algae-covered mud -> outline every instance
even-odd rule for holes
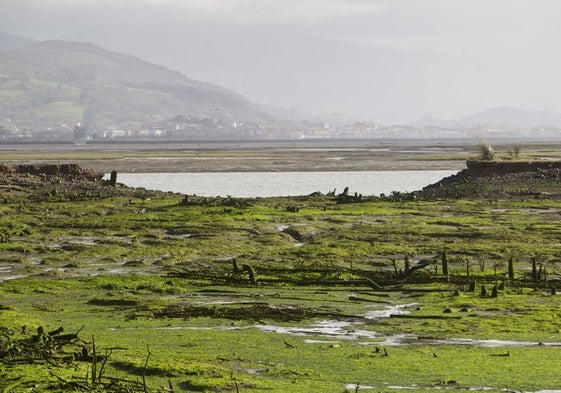
[[[330,195],[320,193],[292,198],[206,198],[112,186],[93,172],[73,165],[36,166],[2,166],[0,252],[0,389],[6,392],[110,391],[115,392],[259,392],[452,391],[554,391],[559,388],[559,349],[561,342],[558,287],[559,283],[561,202],[557,169],[487,175],[467,171],[416,193],[365,198],[352,192]]]

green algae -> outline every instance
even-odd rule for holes
[[[92,343],[94,336],[99,353],[109,354],[105,376],[139,381],[144,374],[147,388],[154,392],[173,385],[174,391],[316,392],[321,391],[344,391],[349,384],[374,387],[376,391],[389,391],[391,386],[404,386],[410,391],[429,391],[452,386],[460,392],[479,387],[533,391],[556,388],[557,348],[561,340],[557,295],[550,291],[557,285],[561,252],[556,221],[560,219],[561,203],[555,199],[466,201],[454,200],[391,202],[383,200],[341,205],[328,197],[254,199],[242,208],[198,204],[183,206],[179,195],[146,198],[114,197],[83,202],[26,202],[1,209],[5,235],[0,245],[3,277],[20,276],[0,283],[0,325],[19,338],[24,325],[28,331],[63,326],[67,332],[79,331],[83,340]],[[12,365],[0,363],[0,387],[6,391],[60,391],[61,380],[84,379],[92,364],[77,361],[64,365],[33,363]],[[309,312],[297,320],[280,320],[276,314],[231,318],[237,310],[258,304],[280,312],[285,306]],[[165,316],[166,307],[187,304],[214,310],[204,316]],[[403,306],[406,316],[367,318],[368,312],[382,311],[391,305]],[[536,283],[529,273],[533,257],[549,272]],[[246,273],[234,271],[233,260],[240,266],[247,264],[254,269],[258,283],[252,286]],[[412,265],[429,260],[427,267],[405,277],[405,254]],[[490,347],[479,343],[458,344],[454,339],[513,341]],[[438,262],[445,248],[450,266],[449,277],[441,277]],[[497,297],[481,296],[480,286],[502,285]],[[345,325],[331,334],[321,329],[327,319]],[[508,280],[506,262],[513,255],[516,280]],[[384,281],[381,289],[370,286],[364,277]],[[471,280],[478,281],[475,292],[467,289]],[[287,211],[287,206],[299,205],[299,212]]]

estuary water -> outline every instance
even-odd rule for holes
[[[118,173],[118,182],[133,187],[141,187],[146,189],[176,192],[183,194],[211,197],[221,196],[248,197],[299,196],[308,195],[317,191],[325,194],[336,189],[336,193],[342,193],[345,187],[349,187],[349,194],[357,193],[366,196],[390,194],[394,191],[409,192],[421,189],[426,186],[458,172],[457,170],[415,170],[411,171],[332,171],[310,172],[211,172],[167,173]]]

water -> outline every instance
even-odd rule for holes
[[[340,194],[347,186],[351,194],[357,193],[366,196],[385,194],[390,194],[394,191],[407,192],[419,190],[457,172],[450,170],[440,170],[424,171],[342,171],[320,172],[216,172],[194,173],[119,173],[118,182],[134,187],[142,187],[146,189],[176,192],[184,194],[212,197],[217,196],[252,197],[295,196],[308,195],[317,191],[325,194],[334,190]]]

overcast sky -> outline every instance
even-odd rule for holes
[[[108,49],[132,54],[179,70],[189,77],[202,79],[232,88],[254,101],[318,112],[347,112],[356,116],[388,118],[390,112],[399,112],[398,119],[410,119],[428,112],[440,117],[455,117],[496,106],[515,106],[527,109],[561,111],[561,57],[558,44],[561,33],[561,1],[553,0],[0,0],[0,31],[41,40],[60,39],[93,42]],[[348,43],[370,48],[386,48],[418,56],[419,52],[433,57],[431,61],[455,67],[456,80],[443,68],[442,86],[434,79],[419,82],[427,95],[415,94],[416,99],[404,100],[404,108],[385,102],[382,97],[367,96],[366,87],[356,93],[357,103],[351,101],[352,91],[340,87],[341,103],[334,97],[323,99],[330,92],[321,90],[319,76],[307,86],[305,75],[298,79],[297,72],[309,72],[310,66],[302,55],[270,76],[280,82],[267,84],[251,67],[252,50],[259,47],[256,41],[271,37],[287,43],[304,42],[303,38]],[[244,59],[235,64],[218,57],[216,52],[224,53],[231,50],[232,37],[238,35]],[[345,72],[328,65],[325,77],[332,80],[336,75],[327,72]],[[404,87],[384,86],[385,96]],[[177,52],[193,47],[190,59]],[[371,111],[357,99],[375,102]],[[288,81],[295,81],[290,92],[282,87]],[[362,85],[350,76],[345,76],[350,85]],[[213,59],[216,64],[205,63],[201,58]],[[432,85],[438,93],[428,97]],[[317,101],[309,103],[317,88]],[[448,86],[457,91],[446,93]],[[307,43],[317,48],[317,41]],[[349,68],[351,74],[361,73]],[[307,92],[298,91],[301,85]],[[256,59],[264,54],[255,53]]]

